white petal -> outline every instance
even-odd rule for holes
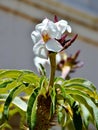
[[[50,20],[46,18],[41,22],[46,25],[49,21]]]
[[[45,25],[42,23],[38,24],[37,24],[35,28],[37,30],[40,32],[41,32],[41,31]]]
[[[67,21],[63,20],[61,20],[55,23],[58,28],[58,29],[62,34],[67,30],[69,32],[71,31],[71,27],[69,26]],[[67,29],[67,28],[68,28],[69,29]]]
[[[61,61],[61,57],[60,53],[57,53],[56,58],[56,64],[57,64]]]
[[[55,23],[55,24],[63,26],[65,26],[69,23],[65,20],[61,20]]]
[[[41,32],[42,32],[43,28],[45,28],[48,22],[48,19],[47,18],[43,20],[42,23],[36,25],[35,29]]]
[[[57,31],[56,33],[56,37],[54,38],[58,39],[61,39],[62,33],[63,32]]]
[[[58,29],[57,26],[54,25],[56,24],[52,25],[48,27],[48,31],[47,31],[49,35],[52,39],[60,39],[62,34]]]
[[[72,30],[70,26],[68,24],[67,26],[67,30],[70,34],[72,31]]]
[[[49,60],[41,58],[36,56],[34,59],[34,63],[38,70],[38,72],[41,68],[40,69],[40,64],[42,64],[45,68],[46,63],[50,62],[49,61]]]
[[[47,51],[48,50],[54,52],[58,52],[63,48],[60,44],[59,42],[54,39],[50,39],[46,44]]]
[[[43,28],[43,30],[47,30],[46,31],[51,38],[53,38],[60,39],[61,37],[61,33],[58,29],[55,23],[49,20],[48,21],[48,22],[45,28]]]
[[[35,55],[40,57],[41,58],[47,59],[48,57],[48,52],[46,48],[44,43],[42,42],[44,41],[41,41],[37,43],[33,46],[33,51]]]
[[[34,31],[31,33],[31,37],[32,39],[34,44],[38,42],[41,38],[41,36],[40,32],[36,31]]]
[[[58,30],[55,24],[56,23],[54,23],[51,21],[49,21],[47,27],[48,25],[48,30],[47,30],[49,35],[50,35],[51,38],[56,38]]]

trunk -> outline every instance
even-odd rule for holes
[[[48,97],[46,98],[42,95],[41,94],[38,98],[38,103],[37,114],[37,118],[36,125],[34,130],[48,130],[50,126],[51,119],[50,118],[50,114],[51,100],[50,96],[46,96]]]

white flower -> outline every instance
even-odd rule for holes
[[[49,60],[48,59],[44,59],[36,56],[34,59],[34,63],[38,71],[42,70],[41,69],[40,63],[41,65],[42,63],[42,65],[44,68],[47,63],[49,64]]]
[[[63,46],[58,42],[59,38],[60,40],[62,35],[66,30],[69,32],[71,32],[71,28],[68,24],[67,21],[63,20],[61,20],[55,23],[46,18],[46,19],[43,20],[42,23],[41,23],[37,25],[36,24],[35,31],[32,32],[31,37],[33,41],[34,44],[33,51],[35,55],[41,58],[48,59],[48,55],[49,51],[56,52],[56,53],[61,52],[59,51],[63,49]]]
[[[41,67],[40,65],[41,63],[44,68],[46,64],[50,64],[50,63],[49,59],[44,59],[37,56],[34,58],[34,63],[38,71],[41,70]],[[57,65],[61,62],[59,61],[66,60],[67,60],[67,54],[63,53],[65,52],[59,52],[61,53],[57,53],[56,58],[56,65]]]

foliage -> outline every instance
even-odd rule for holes
[[[47,91],[48,79],[43,76],[44,77],[39,77],[32,72],[31,71],[19,70],[0,70],[0,100],[1,104],[0,111],[0,120],[1,128],[4,127],[9,127],[10,130],[12,126],[9,126],[8,122],[7,122],[12,115],[10,115],[10,111],[14,111],[14,113],[19,112],[21,116],[20,130],[27,126],[29,127],[29,129],[33,130],[36,124],[37,114],[37,113],[40,108],[37,110],[39,99],[37,99],[41,96],[43,96],[43,98],[47,99],[47,95],[51,97],[50,103],[51,105],[50,113],[49,114],[50,118],[48,119],[51,123],[53,121],[52,119],[54,114],[56,114],[58,118],[58,122],[62,127],[63,130],[66,126],[67,128],[69,124],[75,124],[72,126],[74,126],[76,130],[82,130],[82,126],[84,129],[88,129],[89,123],[92,122],[96,127],[98,130],[98,94],[95,87],[90,81],[80,78],[76,78],[68,80],[65,80],[61,78],[57,78],[55,79],[53,88],[49,90],[48,94]],[[25,124],[25,120],[27,120],[27,125]],[[42,114],[45,114],[44,110]],[[46,101],[49,101],[49,97],[48,100]]]

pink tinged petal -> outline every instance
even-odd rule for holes
[[[57,52],[58,52],[64,48],[60,45],[60,43],[54,39],[51,39],[47,41],[49,42],[46,43],[46,47],[48,51]]]
[[[38,42],[41,38],[40,32],[36,31],[34,31],[31,33],[31,37],[34,44]]]
[[[35,55],[40,57],[41,58],[47,59],[48,57],[48,52],[46,48],[44,43],[41,41],[39,42],[33,46],[33,51]]]

